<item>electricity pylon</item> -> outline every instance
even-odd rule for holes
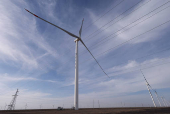
[[[162,97],[167,107],[168,107],[168,104],[164,97]]]
[[[154,92],[156,96],[160,106],[161,108],[161,102],[160,101],[157,93],[156,90],[152,89],[152,88],[149,84],[149,86]]]
[[[158,100],[160,106],[161,108],[161,104],[158,96],[156,91],[154,91]]]
[[[164,97],[165,102],[168,108],[168,103],[166,99]]]
[[[149,87],[151,87],[145,77],[141,69],[140,70],[146,82],[147,88],[149,92],[154,105],[156,108],[156,105],[153,97]]]
[[[18,92],[18,88],[15,94],[16,95],[12,95],[14,96],[11,102],[8,106],[8,109],[6,110],[14,110],[15,109],[16,99],[18,95],[17,95],[19,91]]]
[[[161,97],[163,103],[166,108],[166,105],[164,101],[163,97]]]

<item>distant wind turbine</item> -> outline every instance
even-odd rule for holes
[[[90,51],[82,40],[81,37],[83,23],[84,19],[82,21],[81,27],[79,31],[79,38],[78,36],[73,34],[70,32],[69,32],[66,30],[48,21],[38,16],[26,9],[25,10],[33,15],[38,18],[56,27],[65,32],[71,36],[77,39],[74,40],[76,44],[75,57],[75,89],[74,104],[75,110],[78,110],[78,41],[80,41],[85,47],[94,59],[104,73],[105,75],[109,77],[107,74],[96,59]]]

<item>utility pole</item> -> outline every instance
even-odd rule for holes
[[[98,104],[100,109],[100,104],[98,99]]]
[[[25,109],[26,111],[27,108],[27,104],[26,102]]]
[[[15,94],[16,95],[12,95],[14,96],[11,102],[8,106],[8,110],[14,110],[15,109],[16,99],[18,95],[17,95],[19,91],[18,92],[18,88]]]
[[[150,86],[143,73],[141,69],[140,70],[146,82],[147,87],[152,100],[155,107],[156,107],[156,105],[153,97],[151,92],[150,91],[149,85]]]
[[[94,107],[94,98],[93,100],[93,109]]]

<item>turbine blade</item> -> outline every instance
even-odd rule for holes
[[[104,70],[96,59],[90,51],[85,44],[81,39],[82,28],[83,24],[84,18],[83,18],[81,27],[79,33],[79,39],[81,42],[92,56],[97,63],[101,69],[105,74],[107,76],[110,78]]]
[[[107,76],[110,78],[104,70],[96,59],[87,47],[81,39],[80,40],[81,42],[85,47],[92,56],[101,69],[105,74]]]
[[[84,18],[83,18],[81,27],[79,33],[79,37],[81,38],[82,29]]]
[[[65,32],[71,36],[77,38],[81,39],[79,37],[73,34],[62,28],[44,19],[38,16],[26,9],[25,8],[26,11],[38,18],[56,27]]]

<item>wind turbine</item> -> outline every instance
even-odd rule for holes
[[[77,39],[74,40],[76,44],[75,55],[75,89],[74,104],[75,110],[78,110],[78,41],[80,41],[85,47],[94,59],[104,73],[105,75],[109,77],[107,74],[96,59],[90,51],[82,40],[81,37],[83,23],[84,19],[82,21],[81,27],[79,31],[79,36],[75,35],[68,31],[48,21],[40,17],[26,9],[25,9],[26,11],[38,18],[56,27],[65,32],[71,36]]]

